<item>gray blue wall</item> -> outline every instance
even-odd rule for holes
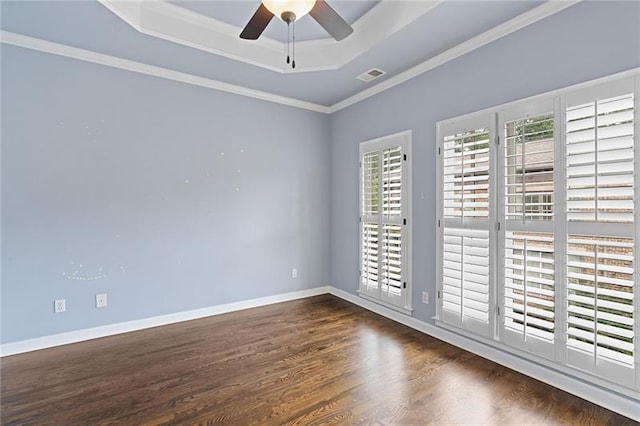
[[[640,2],[584,2],[545,19],[382,93],[332,115],[331,194],[331,285],[355,294],[358,286],[358,145],[362,141],[409,129],[413,130],[413,281],[412,296],[415,317],[431,324],[435,315],[436,241],[436,122],[442,120],[640,66]],[[430,292],[431,305],[421,304],[421,291]]]
[[[392,89],[329,116],[9,46],[2,45],[2,238],[1,339],[3,343],[330,284],[355,294],[358,286],[358,145],[361,141],[408,129],[413,130],[413,296],[416,318],[432,323],[435,304],[420,305],[419,293],[435,290],[435,123],[439,120],[640,66],[640,3],[584,2],[488,45]],[[94,309],[94,294],[108,292],[109,307]],[[53,315],[53,299],[66,298],[67,313]],[[293,267],[300,271],[297,280],[290,276]]]
[[[329,116],[316,113],[10,46],[2,45],[2,343],[310,288],[329,284],[330,152]],[[65,297],[68,312],[53,315],[53,300]],[[95,293],[108,293],[108,308],[95,309]],[[298,268],[298,279],[291,278],[291,268]]]

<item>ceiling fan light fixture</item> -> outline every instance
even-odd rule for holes
[[[266,8],[278,18],[286,22],[292,22],[290,19],[290,13],[294,13],[295,20],[299,19],[310,12],[316,3],[316,0],[262,0],[262,2]]]

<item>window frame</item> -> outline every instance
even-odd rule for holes
[[[442,196],[444,189],[444,138],[450,135],[468,132],[483,128],[488,129],[489,133],[489,200],[495,199],[495,166],[495,150],[490,148],[496,143],[496,118],[495,113],[481,112],[467,115],[438,123],[437,130],[438,152],[437,176],[436,181],[437,187],[438,229],[436,241],[437,245],[438,260],[436,267],[437,274],[436,291],[437,295],[436,314],[437,319],[443,319],[445,315],[442,304],[443,292],[443,281],[444,271],[442,257],[444,246],[444,232],[445,228],[466,230],[470,229],[482,231],[489,230],[489,298],[488,302],[489,322],[486,326],[471,321],[464,324],[466,329],[473,330],[486,337],[495,335],[495,319],[491,314],[495,309],[495,294],[493,281],[491,277],[495,277],[495,238],[491,238],[491,224],[495,222],[495,211],[489,201],[489,213],[486,220],[474,219],[466,219],[463,212],[460,219],[444,217],[444,201]],[[459,327],[463,325],[464,319],[461,314]]]
[[[437,184],[436,241],[436,289],[438,290],[435,321],[437,326],[553,369],[640,400],[640,288],[639,284],[640,271],[640,68],[542,94],[438,122],[436,134],[437,140],[438,167],[436,177]],[[565,184],[565,166],[564,162],[567,97],[577,95],[587,97],[608,85],[613,87],[620,84],[631,84],[634,95],[634,223],[633,227],[634,249],[634,383],[630,385],[618,383],[615,378],[610,378],[596,372],[578,368],[567,363],[566,329],[567,323],[566,312],[566,248],[569,232],[566,220],[553,220],[553,230],[555,247],[561,246],[565,249],[555,251],[555,314],[554,353],[548,357],[538,355],[523,349],[507,345],[500,334],[499,323],[504,319],[497,311],[503,309],[503,284],[497,284],[498,279],[493,279],[495,289],[493,295],[496,302],[493,316],[498,316],[493,336],[482,336],[447,323],[442,320],[442,302],[441,297],[444,218],[443,201],[443,173],[441,152],[446,128],[453,122],[468,119],[484,114],[495,114],[497,134],[502,136],[504,121],[502,114],[505,110],[512,111],[532,103],[552,101],[554,106],[554,186],[555,190],[554,213],[560,212],[566,216]],[[497,194],[492,199],[496,217],[501,217],[492,225],[491,236],[494,240],[492,255],[500,265],[495,265],[503,281],[504,274],[503,256],[498,256],[497,245],[503,246],[506,229],[504,218],[504,185],[495,184]],[[503,141],[500,137],[498,149],[492,145],[492,149],[502,164]],[[493,169],[500,169],[500,174],[504,180],[502,165],[494,163]],[[590,229],[589,225],[583,226],[577,225],[577,229]],[[598,232],[602,236],[606,231]]]
[[[412,283],[413,279],[412,262],[412,130],[408,130],[364,141],[359,144],[358,193],[358,214],[359,220],[358,227],[359,261],[358,287],[357,292],[359,296],[386,307],[408,315],[412,315]],[[364,222],[372,222],[378,220],[378,236],[379,242],[383,237],[382,231],[385,224],[398,225],[402,226],[402,280],[407,286],[401,289],[400,304],[393,303],[366,289],[363,290],[361,265],[362,259],[362,243],[363,239],[362,230]],[[382,201],[382,177],[384,156],[383,155],[384,150],[399,147],[403,155],[402,164],[401,214],[389,218],[385,222]],[[375,151],[379,152],[379,179],[378,214],[365,216],[362,211],[363,205],[363,182],[362,177],[363,158],[367,154]],[[380,252],[378,263],[378,277],[381,276],[382,266]],[[378,294],[381,290],[380,277],[378,279]],[[380,241],[377,247],[381,247]]]

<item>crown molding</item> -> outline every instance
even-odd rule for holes
[[[283,54],[286,50],[286,44],[263,36],[256,40],[245,40],[238,38],[242,29],[213,18],[208,17],[163,0],[152,1],[138,0],[127,2],[116,0],[98,0],[104,6],[139,32],[176,43],[281,73],[295,73],[338,69],[437,6],[443,0],[416,1],[400,2],[389,0],[383,0],[375,6],[352,25],[354,32],[347,38],[339,43],[329,38],[296,42],[296,53],[298,65],[294,71],[283,62]]]
[[[333,113],[387,90],[470,52],[545,18],[561,11],[582,1],[583,0],[549,0],[541,5],[478,35],[447,50],[407,70],[370,87],[329,107],[329,113]]]
[[[323,105],[223,82],[116,57],[5,31],[0,31],[0,43],[8,44],[39,51],[154,76],[216,90],[327,114],[334,113],[398,85],[498,39],[576,4],[583,0],[551,0],[535,8],[462,43],[403,72],[330,106]],[[129,13],[135,12],[137,6],[129,2],[122,2],[130,6]]]
[[[70,58],[120,69],[180,82],[192,85],[230,93],[317,112],[328,113],[330,109],[326,106],[274,94],[224,82],[142,63],[109,55],[52,42],[2,30],[0,34],[0,42],[6,44]]]

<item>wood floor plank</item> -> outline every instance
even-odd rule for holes
[[[3,425],[26,424],[220,424],[224,425],[273,424],[311,425],[330,424],[604,424],[619,425],[638,424],[629,419],[487,360],[374,314],[333,296],[325,295],[242,311],[2,358],[1,362],[0,421]]]

